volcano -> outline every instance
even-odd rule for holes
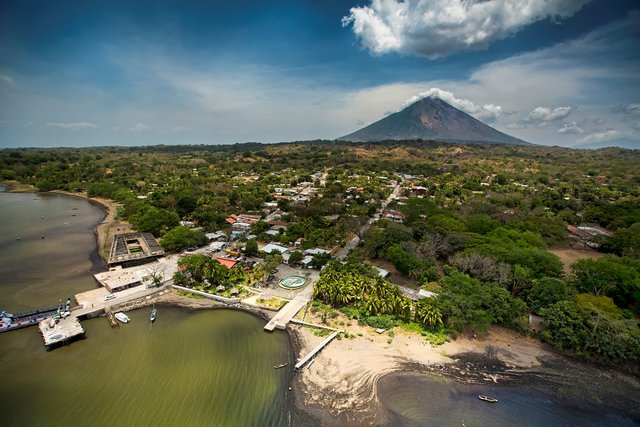
[[[429,97],[418,101],[398,112],[390,115],[357,131],[339,138],[338,140],[357,142],[368,142],[390,140],[433,140],[447,142],[460,142],[467,143],[520,145],[529,143],[499,131],[489,126],[438,98]]]

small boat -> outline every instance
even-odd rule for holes
[[[130,318],[125,314],[121,312],[117,312],[119,313],[115,313],[114,317],[118,320],[123,323],[128,323],[130,320]]]
[[[289,364],[286,362],[278,365],[276,365],[273,367],[276,369],[278,369],[286,367]]]
[[[157,310],[154,305],[151,312],[149,319],[152,323],[156,320],[157,314]]]
[[[491,403],[495,403],[499,400],[488,396],[483,395],[479,395],[478,398],[483,401]]]

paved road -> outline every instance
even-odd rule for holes
[[[116,298],[108,301],[105,301],[103,297],[95,300],[89,305],[83,307],[72,311],[72,315],[76,318],[108,308],[126,303],[158,293],[163,290],[168,289],[173,284],[173,280],[171,278],[160,287],[146,288],[141,285],[124,291],[118,292]]]

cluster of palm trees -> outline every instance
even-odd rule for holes
[[[374,315],[393,315],[406,319],[413,318],[429,326],[437,326],[442,325],[442,314],[434,303],[419,303],[414,306],[412,300],[403,296],[399,288],[391,284],[379,276],[364,274],[362,270],[349,264],[341,264],[336,262],[330,264],[323,270],[321,275],[314,287],[314,298],[336,307],[352,306]]]

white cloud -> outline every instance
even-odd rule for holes
[[[353,32],[362,40],[363,45],[374,55],[392,52],[414,54],[434,58],[460,50],[482,48],[494,41],[508,37],[527,25],[550,17],[554,19],[570,17],[584,6],[590,0],[505,0],[483,1],[453,0],[372,0],[369,6],[354,7],[350,9],[350,14],[342,18],[342,26],[352,25]]]
[[[151,128],[149,126],[143,123],[138,123],[131,128],[128,130],[136,132],[148,130]]]
[[[536,107],[520,120],[525,124],[533,124],[541,127],[545,126],[550,122],[558,121],[567,117],[572,113],[572,107],[559,107],[552,110],[552,109],[545,107]]]
[[[491,104],[478,105],[467,99],[460,98],[456,98],[453,93],[437,88],[431,88],[426,91],[420,93],[410,98],[403,104],[402,109],[422,99],[429,97],[438,98],[463,111],[473,116],[479,120],[487,122],[492,122],[494,121],[503,114],[502,106]]]
[[[87,122],[73,122],[69,123],[59,122],[49,122],[45,124],[45,127],[52,128],[57,128],[71,130],[94,129],[99,127],[95,123]]]
[[[595,132],[585,136],[577,140],[576,139],[576,143],[581,144],[585,144],[597,142],[608,141],[624,136],[626,135],[614,129],[610,129],[605,131],[599,132]]]
[[[581,134],[585,131],[574,121],[572,121],[568,123],[565,123],[559,128],[557,132],[561,134]]]

